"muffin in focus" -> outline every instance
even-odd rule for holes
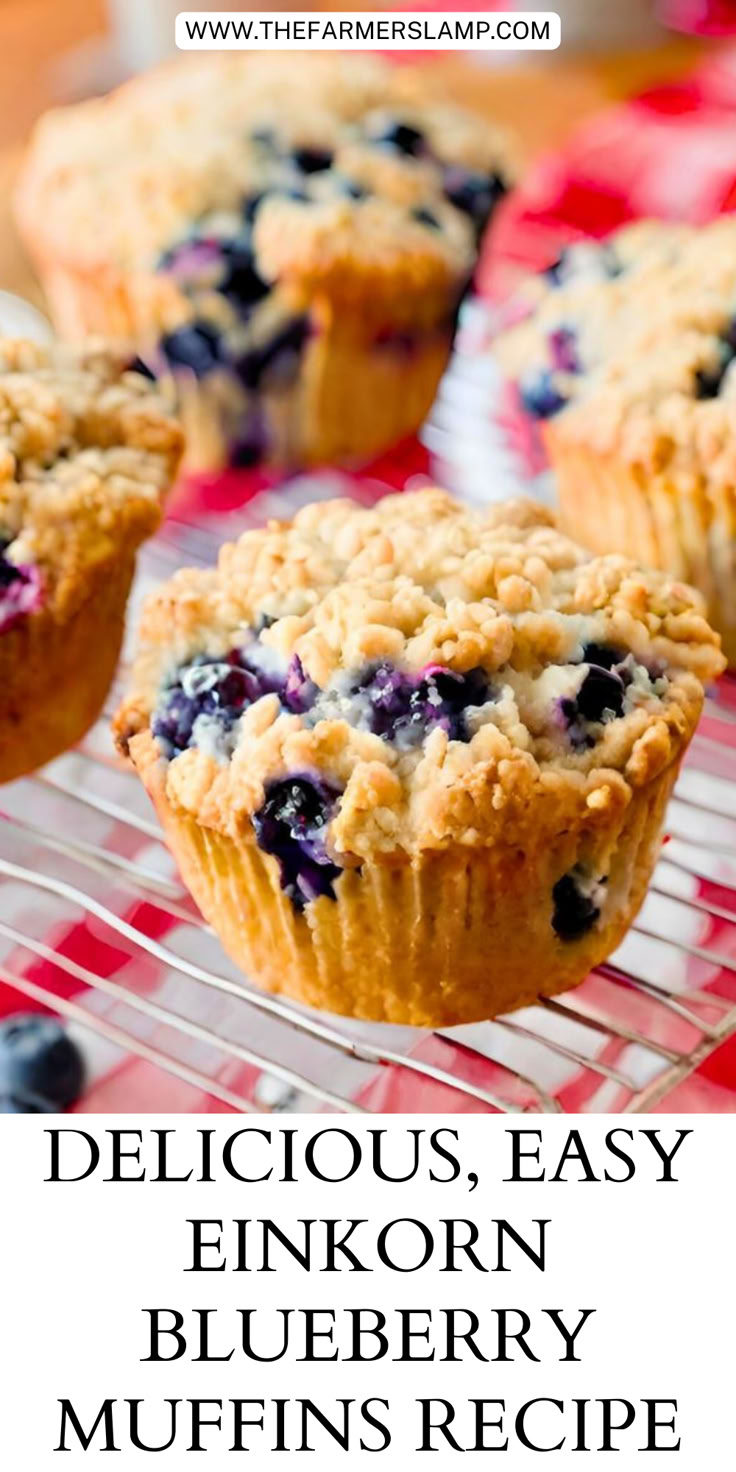
[[[159,523],[163,498],[177,467],[182,435],[143,377],[128,372],[102,350],[47,349],[24,341],[0,340],[0,781],[8,781],[35,769],[78,741],[100,712],[114,673],[122,638],[125,609],[138,545]]]
[[[539,425],[546,451],[556,473],[562,523],[595,552],[620,551],[693,584],[704,594],[711,623],[720,631],[729,663],[736,661],[736,219],[727,216],[703,228],[646,222],[629,228],[601,243],[587,242],[572,247],[524,294],[529,316],[498,339],[494,350],[515,388],[521,410]]]
[[[665,805],[702,706],[703,684],[723,667],[717,641],[692,590],[617,556],[593,559],[559,532],[543,508],[524,501],[495,506],[483,515],[463,508],[441,489],[388,497],[370,511],[344,499],[305,507],[291,523],[274,522],[222,548],[216,570],[182,570],[147,603],[131,692],[116,718],[116,734],[154,801],[185,881],[232,958],[261,986],[317,1007],[358,1017],[435,1026],[478,1020],[574,986],[619,943],[641,904],[658,852]]]
[[[430,407],[452,343],[457,312],[475,265],[479,236],[509,181],[506,141],[482,120],[440,100],[425,100],[414,73],[369,56],[211,54],[179,59],[100,100],[53,112],[38,125],[16,199],[19,221],[43,282],[56,325],[65,337],[95,332],[132,341],[151,372],[175,392],[183,414],[189,466],[205,470],[270,463],[287,467],[367,459],[416,430]]]

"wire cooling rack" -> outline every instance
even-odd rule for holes
[[[621,948],[577,990],[492,1021],[438,1032],[354,1022],[314,1012],[259,992],[227,960],[178,878],[141,785],[115,758],[107,724],[119,691],[112,691],[105,714],[80,747],[31,777],[0,790],[0,981],[11,987],[14,1002],[47,1005],[66,1018],[89,1058],[91,1085],[86,1107],[99,1110],[370,1111],[632,1112],[676,1106],[688,1081],[687,1108],[736,1109],[736,1061],[720,1065],[736,1032],[736,679],[725,678],[712,693],[668,812],[668,839],[642,912]],[[469,499],[487,499],[489,483],[500,498],[521,488],[514,459],[488,409],[495,395],[488,362],[472,351],[472,329],[439,396],[425,435],[446,479]],[[131,627],[143,593],[183,562],[213,562],[219,542],[273,514],[292,514],[298,503],[342,492],[373,499],[375,488],[333,476],[295,481],[277,492],[263,492],[241,509],[195,521],[176,513],[145,552],[134,592]],[[549,494],[544,480],[537,481],[533,493]]]

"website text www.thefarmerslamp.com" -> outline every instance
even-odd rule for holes
[[[175,32],[176,46],[182,50],[365,50],[388,46],[394,50],[556,50],[560,44],[560,16],[553,12],[438,12],[434,13],[400,12],[387,13],[365,12],[191,12],[177,14]]]

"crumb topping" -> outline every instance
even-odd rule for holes
[[[526,289],[514,309],[527,315],[497,339],[496,352],[508,376],[517,383],[523,405],[536,419],[554,419],[554,434],[567,442],[584,442],[603,454],[613,451],[647,470],[705,468],[712,482],[733,485],[736,468],[736,439],[733,434],[736,394],[736,221],[727,215],[702,228],[646,222],[627,228],[602,243],[586,242],[571,246],[554,266]]]
[[[255,223],[256,267],[267,283],[284,274],[302,279],[324,269],[323,251],[379,265],[410,253],[423,255],[431,272],[455,278],[473,266],[475,228],[494,201],[482,195],[509,180],[508,145],[502,134],[449,103],[425,100],[412,77],[374,57],[213,54],[182,58],[126,85],[108,97],[50,113],[39,125],[19,190],[19,212],[35,238],[40,233],[52,254],[84,261],[90,269],[111,262],[128,271],[146,272],[199,221],[198,236],[231,238],[235,221]],[[173,314],[171,295],[160,292],[159,312]]]
[[[0,340],[0,629],[42,605],[60,613],[84,596],[88,571],[123,547],[132,549],[158,524],[162,499],[176,470],[181,448],[181,432],[145,378],[126,370],[120,360],[93,345],[82,352],[60,347],[50,349],[20,340]]]
[[[700,712],[703,685],[723,668],[717,637],[706,624],[699,595],[662,574],[645,573],[623,556],[592,558],[559,532],[542,507],[520,500],[479,513],[460,506],[444,491],[433,489],[386,498],[369,511],[345,499],[307,506],[289,523],[273,522],[222,548],[216,570],[182,570],[147,602],[132,689],[116,720],[117,739],[139,767],[164,764],[168,798],[207,825],[230,833],[261,821],[264,810],[276,815],[266,828],[274,843],[308,810],[312,832],[317,810],[321,863],[355,863],[368,856],[521,836],[527,825],[598,824],[682,752]],[[305,792],[304,781],[330,792],[329,813]],[[301,782],[296,808],[282,788]]]

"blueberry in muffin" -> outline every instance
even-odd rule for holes
[[[416,429],[428,410],[451,346],[460,301],[473,272],[480,235],[512,178],[505,138],[479,119],[424,93],[413,73],[365,56],[212,54],[183,59],[129,84],[107,99],[53,113],[39,125],[17,196],[20,224],[38,265],[58,328],[71,337],[94,331],[135,341],[141,361],[178,397],[187,433],[189,463],[205,469],[270,462],[287,466],[369,458]]]
[[[175,471],[181,448],[181,433],[147,381],[101,350],[46,349],[24,341],[0,341],[0,781],[9,781],[46,762],[78,740],[99,714],[112,678],[121,642],[126,602],[139,544],[159,523],[163,498]]]
[[[186,883],[230,954],[258,984],[306,1003],[355,1016],[435,1026],[484,1018],[575,985],[619,943],[641,903],[658,852],[665,804],[702,706],[703,685],[724,663],[696,592],[619,556],[592,558],[559,532],[544,509],[517,501],[476,514],[433,489],[386,498],[370,511],[344,500],[305,507],[291,523],[273,522],[222,548],[216,570],[181,570],[146,606],[132,688],[114,723],[120,749],[129,754],[157,808]]]

